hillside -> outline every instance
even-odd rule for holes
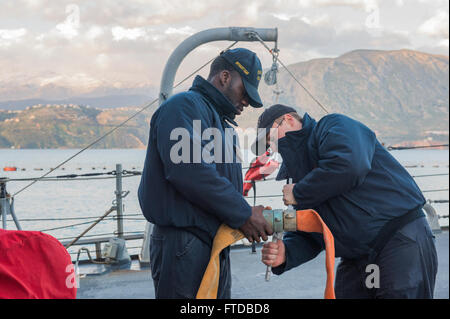
[[[364,123],[376,132],[380,140],[388,145],[401,144],[428,144],[448,142],[449,120],[449,57],[407,50],[389,51],[356,50],[335,58],[317,59],[290,65],[290,69],[302,83],[332,113],[343,113]],[[65,104],[63,105],[40,105],[21,110],[0,111],[0,147],[33,148],[78,148],[86,145],[138,110],[132,107],[107,109],[90,108],[76,105]],[[129,122],[125,128],[121,128],[96,146],[103,148],[126,148],[145,147],[147,140],[149,119],[153,111],[148,111]],[[285,70],[281,70],[278,76],[280,89],[284,92],[279,96],[279,102],[285,104],[297,107],[301,113],[307,112],[318,120],[325,114],[318,106],[290,76]],[[257,119],[262,110],[248,107],[237,120],[240,126],[244,128],[256,126]],[[270,106],[274,101],[273,87],[269,87],[262,81],[260,85],[260,91],[265,106]]]
[[[343,113],[364,123],[374,130],[379,138],[390,144],[423,140],[434,141],[448,141],[449,121],[449,58],[410,50],[386,51],[356,50],[334,59],[317,59],[288,66],[289,68],[301,82],[331,113]],[[298,107],[303,112],[307,112],[318,120],[325,114],[321,109],[292,78],[285,70],[281,70],[279,77],[279,87],[284,91],[279,98],[280,103]],[[273,88],[261,83],[261,94],[266,105],[271,105],[274,97]],[[244,127],[253,121],[249,118],[256,118],[260,110],[255,110],[244,115],[240,122]]]
[[[87,145],[135,113],[138,108],[120,108],[103,110],[84,106],[72,105],[37,105],[22,111],[0,111],[0,147],[29,148],[80,148]],[[148,121],[150,114],[144,112],[95,145],[96,148],[143,148],[147,142],[148,137]]]
[[[0,101],[0,109],[7,110],[23,110],[27,107],[40,104],[63,105],[73,104],[82,105],[86,105],[103,109],[136,106],[143,105],[152,99],[149,95],[137,94],[127,94],[123,95],[111,95],[96,97],[88,97],[76,96],[68,99],[58,100],[34,99],[17,100],[7,101]]]

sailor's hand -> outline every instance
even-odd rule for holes
[[[240,229],[248,240],[251,242],[255,241],[260,242],[260,238],[262,237],[263,241],[267,241],[269,234],[270,236],[273,232],[269,223],[265,219],[262,213],[264,209],[262,205],[258,206],[252,207],[252,213],[250,217],[244,224]]]
[[[286,206],[289,205],[297,205],[297,203],[294,196],[293,191],[295,184],[285,184],[283,188],[283,201]]]
[[[264,244],[262,250],[262,261],[265,265],[273,267],[276,267],[285,263],[286,259],[285,250],[285,246],[282,240],[278,239],[277,240],[276,242],[269,242]]]

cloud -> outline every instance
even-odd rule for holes
[[[107,54],[103,53],[97,55],[96,60],[97,65],[102,69],[107,69],[110,65],[111,60]]]
[[[282,52],[288,48],[283,48],[286,44],[291,51],[298,52],[296,56],[292,54],[288,63],[294,63],[307,58],[314,58],[310,53],[314,53],[316,57],[327,57],[340,55],[352,50],[364,48],[365,49],[399,49],[407,47],[411,44],[407,33],[396,32],[380,29],[378,33],[373,33],[362,24],[349,25],[344,28],[337,29],[331,21],[325,18],[317,20],[316,24],[306,23],[304,18],[294,18],[287,22],[280,23],[280,28],[284,30],[280,37],[280,43]]]
[[[438,12],[432,17],[427,20],[419,26],[418,31],[423,34],[435,37],[447,39],[449,38],[449,12],[443,10]]]
[[[378,6],[378,1],[376,0],[319,0],[315,3],[319,3],[322,6],[340,6],[358,8],[362,8],[366,11],[375,6]]]
[[[27,29],[23,28],[19,28],[21,29],[0,29],[0,47],[2,46],[6,47],[11,45],[14,43],[18,42],[23,37],[27,34]]]
[[[147,37],[147,33],[145,29],[141,28],[124,28],[120,26],[116,26],[111,29],[112,36],[114,41],[129,40],[136,40],[140,38],[145,38]]]
[[[397,49],[401,48],[422,49],[432,53],[448,50],[448,24],[448,5],[442,0],[419,0],[386,2],[375,0],[234,0],[220,1],[192,0],[187,4],[185,0],[28,0],[2,0],[2,9],[0,13],[0,70],[0,83],[11,83],[12,92],[14,84],[39,86],[43,83],[50,85],[64,84],[81,87],[85,91],[84,83],[90,86],[117,85],[124,87],[151,85],[158,87],[164,65],[169,55],[181,41],[198,31],[216,27],[243,26],[262,28],[278,27],[280,58],[288,64],[321,57],[334,57],[356,49]],[[214,42],[198,48],[184,59],[177,76],[183,76],[227,46],[230,42]],[[270,55],[257,43],[239,43],[238,45],[255,50],[261,58],[264,67],[269,67],[272,62]]]
[[[449,38],[442,40],[438,42],[438,46],[440,47],[447,48],[447,52],[448,51],[449,45]]]
[[[86,38],[93,40],[97,39],[105,33],[104,28],[101,27],[96,25],[94,25],[89,28],[89,30],[85,33]]]
[[[195,31],[195,30],[189,26],[184,26],[186,27],[178,28],[169,27],[164,33],[168,35],[173,35],[171,34],[180,35],[189,36],[196,32]]]
[[[24,28],[19,28],[21,29],[13,29],[7,30],[9,29],[4,29],[0,30],[0,38],[3,40],[15,40],[24,36],[27,32],[28,31]]]
[[[265,1],[264,6],[270,5],[271,2],[274,8],[282,9],[283,7],[288,9],[299,8],[317,8],[338,7],[358,9],[366,10],[378,2],[378,0],[286,0],[282,1]]]
[[[297,14],[289,15],[291,14],[283,13],[272,13],[273,16],[278,19],[284,21],[288,21],[293,17],[297,16]]]
[[[88,74],[82,72],[76,73],[68,75],[58,75],[51,77],[42,78],[41,83],[40,81],[41,86],[46,86],[50,84],[54,84],[62,86],[73,87],[80,87],[89,88],[101,84],[101,81],[88,75]]]
[[[187,6],[186,1],[176,0],[167,1],[165,0],[130,0],[132,1],[117,0],[113,3],[109,0],[96,0],[83,3],[83,21],[86,23],[93,23],[103,25],[119,25],[125,28],[130,28],[145,27],[176,24],[203,18],[208,14],[208,10],[216,6],[213,2],[198,0],[191,0]]]

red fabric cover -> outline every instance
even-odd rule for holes
[[[58,240],[51,236],[37,231],[12,231],[0,229],[0,298],[5,299],[74,299],[76,296],[75,277],[74,268],[69,254],[65,248]]]
[[[269,160],[271,154],[267,151],[258,157],[251,163],[249,168],[245,175],[243,186],[243,195],[247,197],[248,193],[253,186],[252,182],[250,181],[261,180],[272,173],[278,168],[279,164],[276,160]]]

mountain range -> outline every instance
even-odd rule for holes
[[[387,144],[410,144],[414,142],[432,144],[436,142],[448,141],[449,121],[449,57],[408,50],[385,51],[365,50],[356,50],[335,58],[316,59],[287,66],[297,79],[327,111],[324,111],[289,74],[282,68],[278,75],[278,90],[282,91],[277,100],[276,87],[268,86],[261,82],[261,94],[267,105],[278,103],[295,106],[300,113],[307,112],[317,120],[328,113],[342,113],[362,122],[376,132],[378,137]],[[262,112],[257,109],[243,114],[242,122],[246,123]]]
[[[385,51],[365,50],[356,50],[334,58],[317,59],[289,65],[288,69],[295,75],[294,80],[285,69],[280,68],[278,75],[278,87],[260,83],[260,94],[266,107],[277,102],[295,107],[302,113],[307,112],[317,120],[328,113],[341,113],[361,121],[375,131],[380,140],[389,145],[428,144],[448,142],[449,120],[449,57],[408,50]],[[155,98],[157,89],[140,88],[139,90],[99,90],[104,93],[115,93],[96,96],[86,94],[70,98],[46,99],[39,97],[21,100],[11,100],[0,102],[0,147],[37,148],[83,147],[137,111],[137,107]],[[96,146],[106,148],[143,148],[147,142],[149,120],[155,108],[151,108],[135,118]],[[258,116],[264,110],[248,107],[237,120],[240,127],[255,127]],[[309,91],[325,110],[300,86],[298,82]],[[282,92],[275,95],[274,91]]]

